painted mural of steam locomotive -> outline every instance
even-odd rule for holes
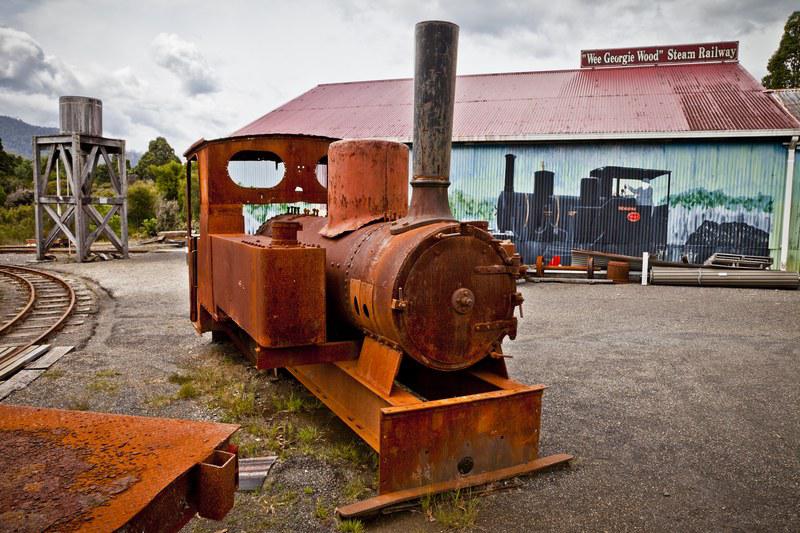
[[[515,192],[514,154],[506,154],[505,185],[498,199],[497,210],[498,231],[513,233],[512,238],[524,262],[531,264],[539,254],[548,261],[557,256],[562,264],[571,264],[571,249],[588,249],[630,255],[640,255],[646,251],[661,259],[666,256],[671,171],[617,166],[600,167],[588,172],[590,176],[580,179],[578,196],[554,194],[555,173],[544,169],[534,172],[532,193]]]

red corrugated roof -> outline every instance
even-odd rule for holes
[[[800,122],[768,96],[758,82],[738,62],[694,65],[591,69],[460,76],[457,81],[453,141],[518,140],[557,137],[579,138],[622,137],[633,135],[684,136],[712,132],[729,135],[780,132],[800,129]],[[237,136],[271,133],[308,134],[340,138],[387,138],[408,142],[412,136],[413,80],[398,79],[320,85],[231,134]]]

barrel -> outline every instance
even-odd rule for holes
[[[616,283],[629,283],[629,270],[630,266],[628,262],[614,261],[609,261],[607,267],[607,278],[612,280]]]

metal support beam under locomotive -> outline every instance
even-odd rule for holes
[[[538,447],[543,385],[528,386],[508,379],[501,342],[516,335],[515,309],[523,303],[515,287],[521,264],[512,244],[492,239],[486,222],[459,222],[453,218],[447,201],[454,98],[458,26],[443,22],[423,22],[416,26],[413,191],[409,208],[407,180],[409,150],[404,144],[374,140],[337,141],[315,137],[270,135],[197,142],[185,155],[200,165],[200,237],[190,238],[191,318],[198,331],[225,332],[261,369],[285,367],[379,454],[379,496],[339,509],[341,516],[359,516],[429,493],[465,487],[526,473],[571,459],[567,454],[539,458]],[[279,183],[272,188],[251,189],[238,186],[228,177],[227,164],[250,155],[284,163],[286,171]],[[254,235],[244,235],[242,204],[292,202],[328,203],[327,217],[292,214],[273,217]],[[315,177],[318,162],[327,161],[328,190]]]

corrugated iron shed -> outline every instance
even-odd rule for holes
[[[734,137],[796,134],[800,123],[764,91],[763,87],[738,63],[567,70],[458,76],[453,138],[454,142],[626,138]],[[413,81],[409,78],[319,85],[233,133],[237,136],[272,133],[309,134],[341,138],[382,138],[410,142],[412,134]]]
[[[783,89],[771,91],[770,94],[790,113],[797,119],[800,120],[800,89],[796,88],[792,89]]]

